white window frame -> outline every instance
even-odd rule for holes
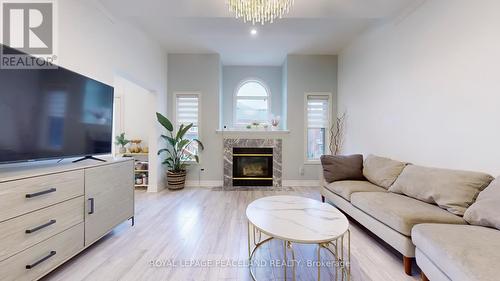
[[[304,98],[304,157],[304,163],[307,165],[316,165],[321,164],[320,160],[312,160],[308,158],[308,98],[311,96],[324,96],[328,98],[328,124],[325,133],[325,153],[328,153],[328,151],[331,141],[330,135],[329,131],[332,124],[333,104],[333,97],[332,93],[328,92],[312,92],[308,93],[305,93]]]
[[[246,83],[253,82],[260,84],[265,90],[267,94],[266,98],[267,104],[267,118],[266,122],[268,122],[271,115],[271,92],[269,88],[266,83],[259,79],[255,78],[248,78],[241,81],[236,88],[233,94],[233,126],[236,128],[242,128],[251,124],[243,123],[238,123],[237,116],[237,103],[238,99],[257,100],[262,100],[264,97],[254,96],[255,97],[247,96],[238,96],[238,93],[242,86],[244,86]]]
[[[201,120],[202,120],[201,116],[202,112],[201,113],[202,105],[202,98],[201,92],[175,92],[173,95],[173,120],[174,124],[173,124],[175,132],[176,130],[177,132],[179,128],[177,115],[178,117],[177,97],[181,96],[185,96],[187,97],[191,96],[196,96],[198,99],[198,138],[201,140],[202,131],[201,126]],[[190,160],[192,161],[187,161],[192,164],[197,164],[195,160]],[[201,156],[200,158],[200,164],[201,162]]]

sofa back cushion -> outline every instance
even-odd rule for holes
[[[355,155],[344,156],[336,155],[325,155],[321,156],[321,162],[322,164],[324,177],[326,182],[331,183],[336,181],[351,180],[365,180],[362,172],[363,168],[363,156],[359,154]]]
[[[476,172],[462,171],[443,169],[424,167],[415,165],[411,165],[406,167],[389,191],[405,195],[432,204],[436,204],[454,214],[463,216],[467,208],[473,204],[478,194],[488,186],[493,179],[493,177],[487,174]]]
[[[500,176],[490,184],[485,190],[481,192],[477,198],[476,202],[471,205],[465,212],[464,218],[469,224],[496,228],[500,230]]]
[[[402,162],[386,158],[373,155],[369,155],[366,159],[364,163],[363,172],[364,177],[369,181],[374,184],[382,187],[388,189],[392,185],[403,170],[407,163]]]

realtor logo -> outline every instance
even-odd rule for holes
[[[2,68],[10,68],[53,67],[52,62],[56,59],[55,52],[54,34],[55,28],[55,0],[0,0],[1,5],[2,25],[2,44],[37,57],[30,57],[16,53],[9,53],[9,49],[2,47]],[[24,61],[19,60],[20,55],[26,57]],[[9,60],[6,60],[5,56],[9,56]],[[42,64],[45,60],[46,65]]]
[[[53,50],[53,20],[53,3],[3,3],[3,40],[5,44],[24,52],[35,54],[52,54]]]

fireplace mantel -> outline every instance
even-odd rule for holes
[[[224,130],[216,130],[216,133],[219,134],[229,137],[238,136],[242,136],[254,138],[264,138],[267,136],[274,137],[272,138],[279,136],[281,137],[290,134],[290,130],[256,130],[246,129],[248,130],[242,129],[228,129]]]

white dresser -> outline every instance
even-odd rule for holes
[[[106,162],[85,161],[81,163],[70,163],[38,165],[34,164],[17,167],[0,168],[0,280],[37,280],[111,231],[115,226],[134,217],[134,163],[132,159],[118,159],[108,158]]]

